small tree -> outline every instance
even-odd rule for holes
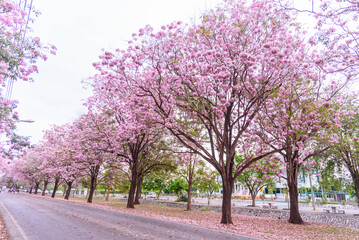
[[[266,159],[261,160],[257,162],[247,169],[237,178],[239,182],[245,185],[248,189],[250,193],[252,201],[252,206],[254,207],[256,206],[255,201],[256,197],[260,190],[264,188],[264,186],[272,186],[277,178],[282,176],[282,172],[280,163],[278,158],[267,157]],[[237,161],[240,162],[242,157],[241,155],[237,155],[236,158]]]
[[[359,206],[359,142],[359,106],[357,96],[349,96],[344,104],[347,114],[341,124],[341,128],[333,129],[332,133],[329,138],[328,136],[327,143],[330,147],[331,159],[335,162],[340,166],[344,166],[348,170],[353,181],[355,191],[358,205]]]
[[[174,193],[179,198],[181,194],[183,194],[184,191],[188,190],[188,184],[186,180],[182,178],[177,178],[169,180],[169,184],[167,188],[167,189],[170,193]]]
[[[211,199],[214,192],[217,191],[222,188],[222,185],[218,182],[218,178],[219,178],[218,172],[214,171],[207,167],[203,167],[198,170],[197,173],[195,180],[195,185],[193,186],[196,186],[198,190],[205,192],[208,196],[208,207],[211,203]]]
[[[152,172],[145,176],[143,184],[143,189],[147,192],[152,192],[150,191],[156,192],[157,196],[157,200],[158,200],[163,191],[168,187],[170,183],[170,179],[176,168],[175,166],[169,167],[171,166],[160,166],[155,169]]]
[[[187,211],[191,211],[192,190],[193,184],[196,177],[196,172],[197,174],[198,169],[204,166],[204,162],[199,160],[195,154],[193,153],[182,153],[182,155],[180,158],[181,164],[178,168],[176,172],[180,176],[187,181],[188,190],[187,188],[186,191],[188,192],[187,203]]]

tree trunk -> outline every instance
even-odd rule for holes
[[[107,189],[106,192],[106,196],[105,201],[109,201],[110,189]]]
[[[321,184],[322,197],[322,201],[326,200],[326,194],[325,196],[323,185]]]
[[[138,204],[136,205],[140,204],[140,201],[139,200],[141,195],[142,189],[143,176],[142,178],[141,176],[138,180],[137,186],[136,188],[136,192],[134,204]]]
[[[57,189],[58,189],[58,185],[60,180],[60,178],[56,177],[55,179],[55,183],[52,195],[51,196],[53,199],[55,197]]]
[[[253,208],[254,207],[256,206],[255,199],[257,194],[255,192],[251,192],[252,204]]]
[[[36,183],[35,188],[35,192],[33,193],[37,194],[38,193],[39,183]]]
[[[70,181],[72,182],[68,182],[67,185],[67,189],[66,194],[64,199],[68,200],[71,192],[72,184],[74,182]]]
[[[259,190],[256,191],[256,189],[255,185],[253,186],[249,183],[246,182],[245,184],[247,187],[251,196],[252,204],[253,208],[254,207],[256,206],[255,199],[257,195]]]
[[[297,182],[288,180],[289,193],[290,199],[290,217],[288,221],[290,223],[299,224],[303,224],[304,222],[301,217],[299,210],[298,199],[298,191]],[[297,175],[292,178],[296,179]],[[292,177],[288,177],[289,180]]]
[[[92,203],[94,192],[96,188],[97,184],[97,177],[95,176],[91,176],[91,180],[90,187],[89,195],[87,201],[88,203]]]
[[[63,197],[67,192],[67,184],[64,184],[64,188]]]
[[[192,188],[193,180],[191,175],[189,176],[188,187],[188,192],[187,207],[187,211],[191,211],[191,196]]]
[[[157,200],[159,200],[160,195],[162,191],[162,189],[160,189],[157,195]]]
[[[358,206],[359,208],[359,176],[357,175],[356,174],[353,178],[355,193],[357,201]]]
[[[30,195],[32,192],[33,187],[30,187],[29,192]]]
[[[132,175],[131,183],[128,197],[127,206],[125,207],[130,208],[134,208],[134,197],[137,184],[137,172],[133,172]]]
[[[313,210],[316,210],[315,205],[315,201],[313,189],[311,177],[311,172],[309,172],[309,180],[311,191],[312,204]]]
[[[95,191],[97,184],[97,179],[100,168],[100,165],[96,165],[93,169],[92,167],[91,176],[91,182],[89,195],[87,201],[88,203],[92,203],[94,191]]]
[[[233,224],[231,216],[231,199],[233,184],[231,180],[226,176],[222,176],[223,188],[223,192],[222,211],[222,216],[221,223],[224,224]]]
[[[48,180],[44,180],[44,186],[42,194],[42,196],[45,196],[45,193],[47,188],[48,182]]]

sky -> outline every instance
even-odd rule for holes
[[[113,50],[117,48],[124,49],[131,35],[148,24],[157,29],[164,25],[178,20],[189,23],[195,21],[203,11],[213,8],[220,0],[128,0],[63,0],[59,1],[39,0],[33,0],[33,6],[41,13],[30,26],[32,30],[31,35],[40,37],[42,42],[54,44],[58,48],[56,56],[50,55],[46,62],[38,61],[39,73],[33,75],[34,83],[15,82],[11,98],[19,101],[17,110],[21,120],[33,120],[33,123],[22,122],[18,123],[18,134],[30,137],[31,144],[36,144],[41,140],[44,130],[50,129],[53,124],[59,125],[73,121],[81,114],[86,112],[86,108],[82,105],[84,99],[90,96],[90,92],[83,89],[81,82],[95,73],[92,63],[97,61],[102,49]]]

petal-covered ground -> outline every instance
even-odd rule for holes
[[[7,240],[9,239],[7,233],[6,234],[6,229],[3,221],[0,216],[0,240]]]
[[[350,240],[359,239],[359,229],[353,228],[348,228],[330,225],[315,223],[307,223],[300,225],[289,224],[286,220],[280,220],[268,218],[256,217],[233,214],[232,219],[234,224],[230,225],[226,225],[220,224],[221,213],[209,211],[196,211],[198,210],[187,211],[183,209],[156,205],[136,205],[136,209],[125,209],[126,203],[118,201],[111,201],[107,202],[102,200],[94,200],[94,203],[90,204],[105,208],[162,219],[165,219],[189,224],[193,224],[204,227],[233,232],[240,234],[268,239],[279,240],[285,239],[306,240]],[[71,202],[87,205],[86,199],[70,199]]]

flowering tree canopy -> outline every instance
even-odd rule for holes
[[[233,183],[237,176],[252,163],[274,152],[265,145],[254,147],[253,140],[256,119],[259,113],[272,97],[279,96],[282,85],[293,82],[299,78],[311,80],[316,77],[306,60],[304,45],[300,38],[300,30],[285,11],[280,10],[274,5],[265,1],[256,1],[251,4],[234,1],[226,1],[220,7],[203,15],[201,24],[189,27],[184,26],[180,23],[175,23],[162,27],[161,31],[156,33],[149,25],[134,35],[127,51],[106,52],[101,58],[102,62],[94,64],[107,84],[107,88],[114,93],[123,88],[131,93],[131,100],[141,105],[140,109],[171,132],[182,145],[189,148],[208,162],[220,173],[223,181],[224,195],[223,200],[222,223],[231,223],[230,202]],[[242,152],[246,151],[244,161],[236,165],[234,159],[236,151]]]
[[[260,160],[255,163],[248,168],[237,178],[239,182],[244,184],[248,189],[252,199],[252,206],[256,206],[255,201],[256,196],[263,187],[267,185],[273,185],[276,179],[280,178],[283,174],[282,165],[277,157],[272,156]],[[236,156],[236,161],[241,161],[241,156]]]
[[[313,58],[320,67],[324,74],[335,75],[337,81],[346,84],[349,82],[353,83],[359,80],[359,68],[358,42],[359,38],[358,25],[358,14],[359,6],[357,0],[341,0],[334,1],[328,0],[312,1],[311,7],[305,8],[289,4],[285,4],[286,1],[278,0],[285,9],[295,11],[301,15],[305,15],[310,17],[316,31],[314,35],[312,30],[309,40],[310,45],[315,46]]]
[[[37,67],[35,64],[39,57],[46,61],[47,57],[42,49],[47,48],[51,48],[51,53],[54,54],[56,49],[54,46],[46,46],[40,43],[40,37],[33,37],[28,34],[28,13],[17,4],[10,0],[1,0],[0,3],[0,61],[0,83],[3,87],[6,85],[6,81],[10,79],[14,80],[21,79],[25,81],[32,80],[31,74],[38,71]]]
[[[39,59],[47,60],[45,52],[49,50],[51,54],[55,54],[56,47],[42,44],[39,38],[31,36],[29,33],[30,10],[26,13],[27,8],[22,9],[18,4],[10,0],[0,0],[0,136],[7,138],[6,144],[0,143],[1,152],[11,149],[20,149],[22,145],[26,145],[27,140],[21,137],[17,136],[14,132],[16,128],[16,122],[19,121],[17,114],[14,110],[16,107],[17,102],[8,100],[10,95],[4,96],[4,90],[7,85],[10,90],[12,87],[12,83],[17,80],[32,81],[31,75],[38,70],[36,63]]]
[[[358,204],[359,206],[359,114],[358,95],[351,96],[347,96],[345,101],[340,103],[344,105],[344,109],[347,111],[345,117],[342,117],[340,128],[331,129],[330,133],[325,141],[326,145],[330,147],[330,158],[340,165],[345,167],[348,170],[353,181],[355,193],[357,198]]]

